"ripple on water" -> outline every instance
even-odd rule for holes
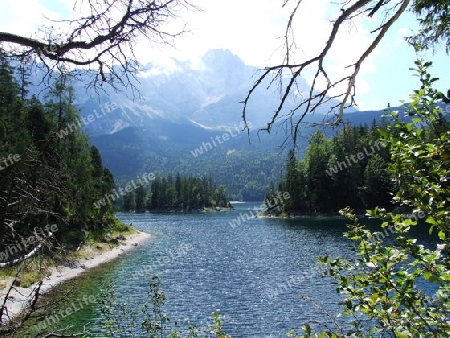
[[[300,294],[310,296],[323,307],[332,313],[337,313],[337,295],[327,279],[321,278],[321,271],[315,265],[317,256],[322,255],[340,256],[350,254],[347,241],[342,235],[346,221],[341,219],[270,219],[254,218],[234,228],[228,224],[247,209],[259,204],[238,204],[236,211],[192,214],[118,214],[119,218],[139,229],[153,234],[152,240],[146,242],[132,253],[97,273],[90,274],[91,284],[79,285],[72,296],[77,297],[85,293],[98,293],[98,287],[92,287],[109,279],[113,280],[119,301],[131,300],[140,306],[145,302],[148,281],[151,275],[161,274],[162,289],[167,297],[165,310],[172,319],[183,320],[187,318],[200,327],[212,322],[212,311],[218,311],[222,314],[224,331],[234,337],[284,337],[291,327],[299,327],[309,319],[320,320],[325,316],[309,302],[301,298]],[[90,322],[94,336],[100,336],[103,319],[98,305],[76,314],[68,323],[80,325]],[[186,243],[192,246],[190,250],[181,250]],[[135,273],[144,270],[142,276]]]

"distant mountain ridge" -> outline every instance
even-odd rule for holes
[[[192,175],[202,177],[212,176],[218,185],[225,184],[233,199],[252,200],[262,200],[270,182],[277,184],[283,176],[288,151],[293,143],[288,143],[285,148],[279,148],[288,136],[282,126],[276,126],[271,134],[252,129],[248,136],[246,132],[239,133],[238,129],[216,130],[207,129],[187,123],[175,123],[162,118],[154,118],[152,124],[145,127],[129,127],[109,135],[92,136],[92,142],[99,150],[102,156],[104,165],[110,169],[119,183],[131,180],[143,172],[164,175],[178,172],[186,176]],[[357,125],[366,123],[369,127],[373,120],[381,121],[383,112],[359,112],[347,115],[354,117],[358,121]],[[299,158],[308,145],[308,137],[315,128],[304,128],[299,136],[297,153]],[[324,117],[310,116],[308,121],[319,123]],[[337,132],[340,128],[326,128],[326,133],[330,136]]]
[[[261,200],[271,181],[276,184],[282,177],[288,149],[293,146],[289,141],[282,150],[279,146],[289,139],[290,127],[276,124],[271,133],[258,133],[258,129],[266,125],[279,101],[278,92],[266,90],[264,84],[254,92],[248,107],[247,119],[252,127],[248,137],[246,132],[233,137],[229,131],[238,130],[242,119],[243,100],[251,87],[258,69],[247,65],[228,50],[211,50],[195,62],[172,59],[171,67],[165,67],[155,64],[148,64],[145,71],[139,73],[137,87],[142,97],[129,98],[134,96],[129,87],[118,92],[105,88],[105,92],[87,94],[82,82],[72,83],[75,91],[75,102],[85,123],[83,129],[91,135],[92,143],[98,147],[103,159],[103,164],[111,170],[119,184],[137,177],[140,173],[151,172],[165,176],[169,172],[179,172],[184,175],[213,176],[217,184],[226,184],[235,199]],[[345,121],[370,125],[374,119],[380,121],[382,112],[360,112],[350,109],[346,112]],[[305,121],[316,124],[332,120],[332,116],[326,116],[330,106],[334,106],[339,102],[331,99],[326,105],[317,110],[315,114],[306,116]],[[314,128],[305,127],[300,130],[298,141],[298,155],[300,156],[307,146],[308,136]],[[298,93],[309,92],[309,87],[305,80],[297,86]],[[286,113],[294,107],[294,102],[286,100]],[[339,128],[326,128],[327,135],[333,135]]]
[[[113,173],[119,182],[129,180],[144,172],[151,172],[165,176],[168,172],[199,176],[213,176],[217,184],[225,184],[234,199],[253,200],[262,200],[270,182],[277,183],[282,178],[288,150],[292,145],[288,142],[285,148],[279,148],[289,136],[282,125],[276,125],[271,134],[257,132],[259,128],[266,125],[272,112],[270,108],[278,105],[279,97],[271,91],[261,90],[257,91],[251,102],[248,118],[252,126],[250,132],[232,136],[233,131],[240,129],[242,101],[252,84],[252,77],[257,72],[256,68],[247,66],[229,51],[215,50],[208,52],[195,64],[175,60],[171,72],[148,64],[148,72],[142,76],[140,89],[144,97],[141,101],[130,101],[113,92],[108,99],[119,104],[119,109],[109,114],[104,126],[93,123],[85,129],[92,135],[92,142],[98,147],[106,165]],[[382,112],[356,112],[346,115],[346,119],[354,120],[361,124],[381,119]],[[328,105],[313,115],[307,115],[305,122],[320,123],[327,119]],[[299,137],[298,152],[299,157],[307,146],[308,136],[314,128],[303,128]],[[84,104],[82,115],[89,113],[86,107],[96,108],[92,101],[90,105]],[[327,128],[327,134],[332,135],[339,129]],[[304,82],[299,90],[309,91],[308,85]],[[287,102],[287,109],[292,108],[292,102]],[[335,105],[337,101],[329,103]]]
[[[100,121],[86,126],[85,130],[92,135],[112,134],[127,127],[146,127],[152,124],[154,118],[162,118],[174,123],[191,124],[200,126],[206,129],[222,129],[236,126],[241,122],[241,118],[243,106],[242,102],[252,85],[253,81],[259,70],[255,67],[245,65],[243,61],[227,50],[210,50],[195,62],[172,59],[172,66],[166,69],[156,64],[148,64],[138,77],[139,82],[137,88],[141,94],[141,98],[129,99],[134,95],[126,88],[122,93],[107,89],[105,93],[91,97],[87,96],[81,84],[75,83],[76,102],[82,116],[87,116],[105,104],[116,104],[120,107]],[[273,111],[279,102],[278,93],[274,90],[265,90],[265,84],[255,91],[247,109],[247,119],[256,127],[264,126],[270,118]],[[321,115],[327,112],[330,106],[335,105],[338,101],[332,100],[325,106],[320,108],[315,114]],[[309,87],[304,80],[297,88],[298,93],[309,92]],[[287,112],[294,107],[294,102],[287,100],[285,109]]]

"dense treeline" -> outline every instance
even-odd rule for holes
[[[279,191],[289,191],[291,198],[284,203],[283,212],[287,213],[308,214],[336,214],[338,210],[350,206],[359,212],[378,206],[387,208],[388,210],[392,208],[391,199],[397,188],[387,171],[391,155],[389,150],[380,140],[380,134],[386,131],[386,125],[377,126],[374,120],[372,126],[346,127],[333,137],[328,139],[320,129],[309,137],[309,145],[302,160],[297,160],[292,152],[288,156],[285,177],[278,187]],[[427,139],[430,140],[443,131],[450,130],[450,123],[442,118],[426,129]],[[276,193],[276,189],[272,185],[266,195],[269,199]],[[424,121],[416,121],[415,127],[426,127],[428,122]]]
[[[178,172],[175,179],[171,173],[165,177],[155,177],[151,184],[150,188],[145,188],[142,184],[134,191],[130,192],[123,197],[122,210],[127,211],[136,210],[137,212],[152,211],[193,211],[205,208],[218,207],[231,207],[226,187],[223,185],[217,187],[211,178],[182,177]]]
[[[149,170],[161,176],[165,176],[169,172],[174,173],[179,172],[184,178],[195,172],[197,176],[206,177],[212,175],[217,184],[225,184],[232,200],[257,201],[263,200],[267,186],[273,181],[280,181],[286,153],[282,153],[276,145],[284,141],[282,133],[270,135],[270,141],[261,134],[261,141],[253,137],[249,139],[246,134],[227,142],[195,158],[190,152],[218,132],[195,130],[198,134],[187,140],[174,140],[170,137],[166,140],[159,137],[160,130],[147,127],[145,129],[133,128],[127,128],[112,135],[96,136],[92,138],[94,144],[100,149],[104,161],[114,174],[118,185],[124,184],[140,174]],[[163,124],[160,128],[169,128],[166,134],[177,135],[188,132],[193,133],[189,125],[179,125],[175,131],[169,130],[174,127],[170,124]]]
[[[101,196],[111,191],[114,186],[114,180],[109,170],[103,167],[101,158],[97,149],[89,144],[88,137],[77,128],[67,135],[63,136],[57,133],[71,123],[77,123],[80,118],[73,104],[74,98],[72,88],[67,85],[64,77],[57,79],[54,86],[45,95],[45,103],[40,102],[35,96],[28,98],[27,68],[25,64],[13,68],[5,58],[0,55],[0,225],[0,251],[4,253],[1,263],[24,255],[44,244],[55,243],[77,245],[89,233],[94,234],[101,233],[104,227],[115,222],[110,203],[98,209],[94,209],[94,202]],[[53,228],[53,234],[48,232]]]

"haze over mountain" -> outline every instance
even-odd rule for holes
[[[119,182],[130,180],[142,172],[151,172],[163,174],[180,172],[185,175],[213,176],[218,184],[226,184],[233,198],[261,200],[271,181],[278,182],[281,178],[289,144],[283,150],[279,147],[288,136],[283,126],[276,126],[271,134],[264,133],[256,134],[259,128],[266,125],[279,101],[278,92],[260,89],[255,92],[248,108],[247,119],[252,127],[249,136],[241,131],[243,101],[252,85],[252,79],[259,69],[246,65],[228,50],[211,50],[195,62],[173,60],[169,67],[153,64],[146,65],[146,71],[140,74],[138,88],[142,97],[131,100],[131,91],[117,92],[110,90],[99,95],[88,96],[81,84],[75,84],[76,102],[82,116],[95,115],[94,120],[83,127],[92,137],[92,141],[99,149],[105,165],[111,170]],[[381,116],[381,112],[361,113],[352,109],[347,116],[358,124],[371,122]],[[323,122],[330,106],[339,102],[332,99],[328,104],[306,119],[310,122]],[[298,154],[306,148],[308,135],[315,128],[305,128],[300,132]],[[305,80],[298,88],[298,95],[303,95],[310,90]],[[286,111],[292,108],[295,102],[287,100]],[[332,134],[336,130],[328,129],[327,133]]]
[[[227,50],[211,50],[195,62],[189,61],[180,61],[173,59],[171,65],[148,64],[138,78],[139,83],[137,87],[142,97],[131,100],[132,93],[118,93],[108,89],[106,93],[100,93],[100,98],[95,94],[90,97],[86,95],[80,85],[76,85],[77,99],[76,103],[80,107],[82,116],[87,116],[95,110],[99,111],[106,104],[116,103],[119,108],[105,117],[87,125],[84,129],[92,135],[111,134],[127,127],[145,127],[153,123],[152,120],[158,117],[171,122],[180,123],[187,123],[213,129],[238,126],[241,121],[242,110],[243,106],[242,102],[252,85],[253,77],[259,70],[254,67],[246,66],[239,58]],[[249,105],[247,117],[254,127],[260,127],[265,125],[279,102],[279,97],[275,89],[267,91],[261,88],[254,93]],[[298,86],[298,95],[304,95],[310,89],[305,81]],[[334,105],[339,101],[331,100],[327,106],[321,107],[317,114],[327,113],[329,105]],[[289,111],[293,106],[294,102],[288,100],[285,111]]]

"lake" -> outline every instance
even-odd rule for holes
[[[145,302],[150,276],[159,275],[163,291],[167,297],[164,310],[172,320],[184,321],[188,319],[201,328],[212,322],[212,312],[221,313],[224,331],[233,337],[284,337],[291,328],[298,328],[309,319],[320,320],[324,318],[324,314],[310,302],[301,298],[301,294],[309,296],[322,307],[332,314],[338,314],[338,295],[316,265],[316,257],[320,255],[341,256],[350,254],[349,241],[342,236],[347,220],[332,218],[301,218],[297,219],[251,218],[237,226],[233,221],[248,213],[262,203],[238,203],[233,211],[185,214],[116,214],[126,224],[132,223],[135,228],[153,234],[152,238],[120,259],[89,271],[82,277],[58,289],[52,296],[62,295],[65,301],[59,308],[67,307],[77,300],[90,295],[98,296],[100,285],[110,279],[114,284],[114,290],[119,302],[135,302],[139,307]],[[106,337],[102,333],[104,318],[97,303],[88,303],[71,316],[61,321],[60,325],[74,325],[78,330],[86,324],[94,337]],[[77,290],[69,289],[72,283]]]

